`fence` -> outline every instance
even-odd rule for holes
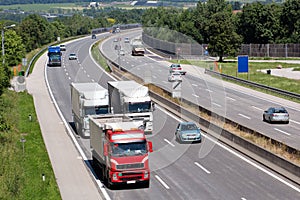
[[[291,57],[300,57],[300,44],[242,44],[240,50],[237,55],[247,55],[250,57],[282,57],[286,58]],[[173,43],[166,41],[160,40],[152,37],[144,33],[142,35],[143,42],[147,45],[157,50],[171,54],[175,55],[186,56],[184,55],[205,56],[205,48],[208,44],[198,44],[194,43],[190,44],[184,43]]]

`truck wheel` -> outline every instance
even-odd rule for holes
[[[145,188],[149,188],[150,186],[150,181],[148,180],[147,182],[146,180],[143,184],[144,189]]]

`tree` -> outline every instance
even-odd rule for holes
[[[219,62],[223,62],[223,56],[226,55],[230,55],[234,56],[236,52],[237,52],[241,44],[242,38],[236,33],[234,24],[232,20],[231,14],[225,11],[221,12],[219,12],[213,15],[209,22],[210,22],[209,28],[208,32],[210,36],[209,37],[208,51],[213,55],[219,56]]]
[[[300,1],[298,0],[288,0],[284,2],[283,7],[280,18],[280,23],[283,28],[282,33],[283,31],[283,38],[285,38],[286,42],[296,43],[300,43]]]
[[[36,49],[55,40],[54,35],[52,28],[47,20],[43,17],[39,15],[35,14],[31,15],[30,15],[23,20],[20,24],[18,28],[18,34],[21,36],[26,47],[26,51],[28,52],[34,49]]]
[[[6,65],[9,66],[14,66],[19,64],[25,56],[26,54],[25,47],[22,41],[22,39],[14,30],[10,29],[6,31],[5,32],[5,57]]]
[[[238,14],[239,18],[238,31],[244,38],[244,43],[250,44],[251,43],[261,44],[274,43],[277,41],[280,36],[280,25],[279,21],[280,11],[280,7],[276,4],[272,4],[264,5],[259,2],[256,2],[251,4],[246,4],[243,8],[242,13]]]

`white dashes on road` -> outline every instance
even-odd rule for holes
[[[247,119],[252,119],[250,117],[239,113],[238,115]]]
[[[274,130],[278,131],[289,136],[292,134],[289,133],[284,131],[277,128],[274,128]]]
[[[196,165],[208,174],[212,173],[197,162],[194,162],[195,166]]]

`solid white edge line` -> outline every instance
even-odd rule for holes
[[[213,139],[205,135],[202,135],[211,141],[216,143],[219,146],[236,156],[247,163],[255,167],[265,173],[277,180],[291,188],[300,193],[300,188],[299,188],[288,182],[277,176],[271,172],[267,170],[255,163],[251,161],[245,157],[241,155],[229,148],[220,143]]]
[[[277,128],[274,128],[274,130],[278,131],[289,136],[292,134],[289,133],[284,131]]]
[[[175,145],[171,143],[171,142],[166,139],[163,140],[173,147],[175,147]]]
[[[216,107],[220,107],[222,106],[216,103],[212,102],[212,104],[218,106]]]
[[[157,175],[155,175],[155,177],[166,189],[170,189],[170,187]]]
[[[208,174],[212,173],[197,162],[194,162],[195,166],[196,165]]]

